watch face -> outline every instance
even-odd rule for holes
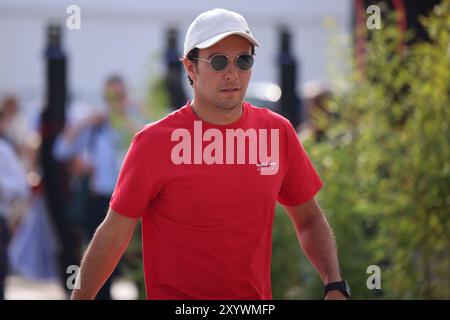
[[[350,297],[351,295],[351,289],[347,282],[345,282],[345,289],[347,292]]]

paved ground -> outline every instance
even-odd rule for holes
[[[33,280],[17,276],[10,276],[6,278],[5,298],[8,300],[62,300],[67,299],[65,292],[61,284],[55,281],[41,281]],[[138,294],[137,289],[133,283],[120,278],[113,281],[111,292],[113,299],[119,300],[128,299],[130,300],[137,299]]]

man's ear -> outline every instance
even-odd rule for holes
[[[184,58],[182,61],[185,69],[187,73],[193,81],[196,79],[196,72],[195,67],[196,69],[195,63],[187,58]]]

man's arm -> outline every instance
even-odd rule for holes
[[[106,121],[106,117],[101,114],[95,114],[86,119],[73,124],[69,124],[65,127],[63,132],[58,136],[53,147],[53,154],[57,160],[63,161],[68,159],[74,156],[79,153],[88,146],[91,133],[90,129]]]
[[[324,284],[342,280],[340,272],[335,241],[332,231],[316,200],[314,198],[301,205],[293,207],[285,206],[284,207],[295,227],[298,239],[304,252],[315,268],[318,272]],[[330,291],[327,296],[327,299],[346,299],[344,295],[338,291]]]
[[[123,216],[110,209],[105,219],[96,231],[90,244],[84,255],[79,272],[79,289],[74,289],[72,293],[71,299],[94,299],[100,289],[111,274],[116,266],[128,245],[133,233],[138,220]]]

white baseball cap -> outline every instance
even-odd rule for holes
[[[192,49],[196,48],[203,49],[212,46],[223,39],[234,34],[239,35],[245,38],[255,46],[260,47],[259,42],[254,38],[246,20],[243,16],[235,12],[223,9],[214,9],[202,13],[192,22],[186,34],[184,45],[184,58]]]

